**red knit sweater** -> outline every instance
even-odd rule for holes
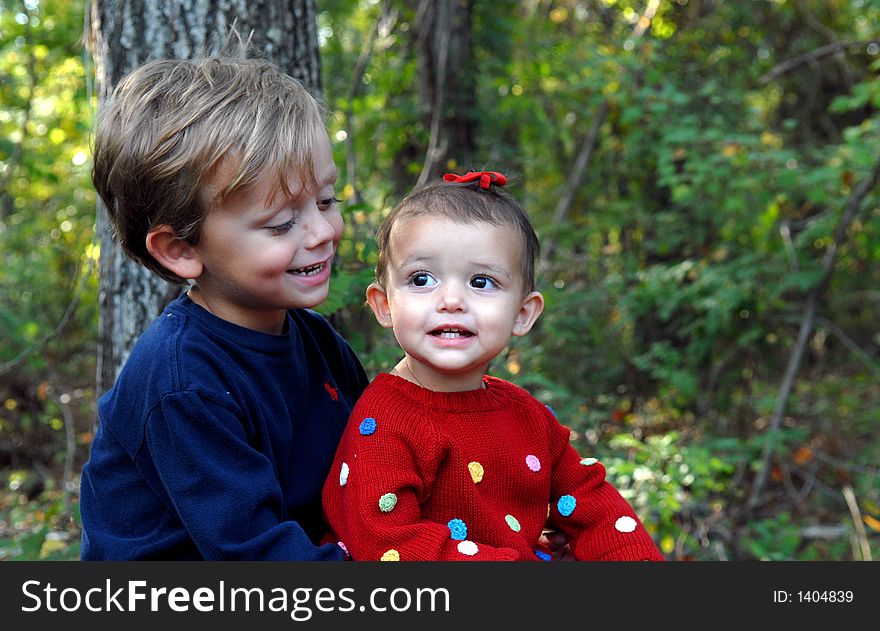
[[[323,490],[325,517],[354,560],[540,560],[547,557],[537,543],[545,524],[566,533],[574,555],[578,560],[664,560],[630,505],[605,478],[605,468],[593,458],[582,458],[570,444],[570,431],[560,425],[548,407],[514,384],[492,377],[484,377],[485,389],[452,393],[432,392],[401,378],[385,373],[378,375],[357,401]]]

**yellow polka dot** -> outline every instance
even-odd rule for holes
[[[479,483],[483,479],[484,471],[483,466],[478,462],[474,461],[467,464],[471,476],[474,483]]]
[[[380,561],[400,561],[400,556],[398,551],[394,549],[390,549],[384,553],[380,559]]]

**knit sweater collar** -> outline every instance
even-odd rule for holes
[[[385,387],[395,389],[414,402],[438,410],[446,412],[459,412],[486,411],[499,409],[508,403],[509,399],[508,384],[502,380],[488,375],[483,376],[483,387],[475,390],[459,392],[435,392],[398,376],[387,373],[380,373],[373,380]]]

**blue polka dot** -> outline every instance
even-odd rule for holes
[[[539,558],[544,561],[550,561],[552,557],[551,556],[551,555],[545,552],[539,550],[535,552],[535,555]]]
[[[364,418],[359,427],[360,434],[365,435],[370,435],[374,433],[376,429],[376,423],[375,419],[371,417],[366,417],[368,418]]]
[[[549,411],[553,414],[554,417],[558,417],[558,416],[554,409],[550,406],[545,404],[545,405]]]
[[[461,541],[467,539],[467,528],[465,523],[460,519],[455,518],[449,521],[447,525],[450,530],[452,539]]]
[[[569,495],[565,495],[559,498],[557,505],[560,514],[567,517],[571,515],[574,510],[576,506],[576,500],[573,496]]]

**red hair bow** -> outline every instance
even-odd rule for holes
[[[444,181],[449,182],[466,183],[478,180],[478,187],[489,190],[491,183],[500,186],[504,186],[507,182],[507,177],[498,172],[492,171],[468,171],[465,175],[461,176],[452,173],[448,173],[443,176]]]

